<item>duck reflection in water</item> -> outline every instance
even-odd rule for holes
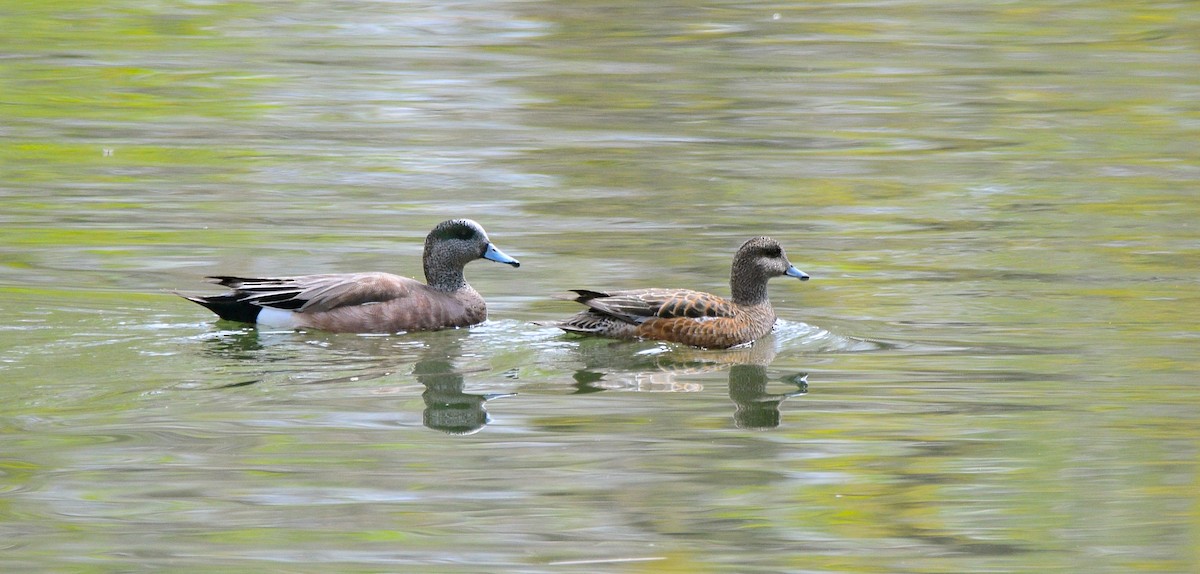
[[[705,350],[667,343],[614,341],[603,339],[584,339],[574,349],[584,366],[574,374],[576,393],[587,393],[608,390],[633,390],[645,392],[701,392],[704,385],[694,380],[688,380],[689,376],[715,372],[737,364],[770,364],[777,352],[775,344],[768,334],[768,338],[749,346],[720,350]]]
[[[734,422],[737,427],[750,430],[765,430],[778,427],[782,417],[779,405],[787,398],[807,394],[807,374],[796,374],[785,380],[798,388],[794,391],[783,393],[768,393],[767,388],[769,381],[765,366],[756,364],[741,364],[732,366],[729,373],[729,397],[735,403]]]
[[[776,428],[781,422],[780,404],[787,398],[807,394],[807,374],[801,373],[783,377],[782,382],[792,388],[788,392],[768,393],[769,380],[767,370],[778,352],[777,342],[769,335],[752,345],[724,350],[700,350],[679,346],[663,345],[648,347],[646,343],[583,341],[576,349],[585,366],[573,375],[577,394],[617,390],[631,390],[643,392],[703,392],[702,377],[692,377],[729,368],[728,393],[735,406],[733,423],[739,428],[757,430]]]
[[[478,432],[491,421],[484,404],[493,399],[512,396],[516,393],[473,394],[464,392],[464,377],[454,366],[447,356],[424,358],[415,364],[412,375],[426,388],[421,397],[426,405],[423,414],[423,424],[428,428],[455,435],[468,435]]]

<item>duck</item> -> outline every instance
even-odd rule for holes
[[[480,224],[470,219],[452,219],[441,222],[430,231],[425,240],[422,260],[426,284],[415,279],[382,272],[373,272],[271,277],[210,276],[207,280],[232,289],[228,293],[211,296],[179,295],[216,313],[221,319],[277,329],[312,329],[330,332],[366,333],[394,333],[466,327],[481,323],[487,319],[486,303],[481,295],[464,278],[464,266],[481,258],[519,268],[520,263],[496,247]]]
[[[650,339],[677,343],[708,349],[723,349],[751,343],[770,332],[776,320],[776,315],[767,295],[767,282],[774,277],[787,276],[806,281],[811,277],[790,263],[781,245],[774,239],[764,236],[749,239],[740,246],[733,259],[730,278],[731,298],[727,299],[710,293],[684,289],[655,288],[607,291],[572,289],[573,294],[558,297],[582,304],[588,308],[562,321],[545,323],[569,333],[621,339]]]

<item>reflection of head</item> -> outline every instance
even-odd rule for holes
[[[489,394],[485,395],[463,393],[464,379],[447,358],[439,357],[419,361],[414,367],[413,373],[417,380],[427,388],[421,395],[426,406],[423,415],[423,424],[428,428],[455,435],[467,435],[480,431],[490,420],[484,405],[490,399],[508,395]]]
[[[729,377],[729,395],[735,404],[734,421],[736,427],[751,430],[765,430],[778,427],[781,421],[780,405],[786,398],[806,392],[806,384],[800,378],[800,391],[781,394],[771,394],[767,392],[768,377],[764,366],[753,364],[731,366]]]
[[[462,394],[447,401],[444,396],[439,396],[427,389],[422,395],[426,405],[423,415],[423,424],[428,428],[455,435],[468,435],[479,431],[491,420],[482,405],[486,399],[482,396]]]

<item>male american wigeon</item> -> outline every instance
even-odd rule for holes
[[[379,272],[264,278],[224,276],[208,277],[212,281],[233,289],[227,294],[203,297],[183,296],[209,309],[224,319],[277,328],[309,328],[333,332],[392,333],[403,331],[425,331],[474,325],[483,322],[487,316],[485,300],[466,282],[463,272],[466,264],[482,258],[518,267],[519,262],[496,248],[478,223],[468,219],[455,219],[441,222],[425,238],[423,264],[427,284],[405,277]]]
[[[707,293],[683,289],[662,289],[658,288],[602,292],[589,290],[572,290],[578,295],[566,297],[589,308],[561,322],[547,323],[568,332],[626,339],[651,339],[675,342],[706,348],[726,348],[751,342],[770,332],[777,318],[767,296],[768,279],[784,275],[806,280],[810,277],[791,265],[778,242],[768,237],[758,237],[746,241],[734,256],[730,280],[732,300]]]

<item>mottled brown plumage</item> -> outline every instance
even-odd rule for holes
[[[487,314],[484,299],[464,280],[463,269],[468,263],[481,257],[519,267],[518,262],[494,247],[481,226],[472,220],[458,219],[443,222],[434,228],[426,238],[422,265],[428,284],[410,278],[379,272],[264,278],[217,276],[208,279],[233,290],[227,294],[204,297],[184,297],[210,309],[224,319],[282,328],[308,328],[334,332],[379,333],[432,330],[473,325],[485,321]]]
[[[577,294],[566,298],[588,306],[587,310],[552,325],[569,332],[625,339],[651,339],[675,342],[706,348],[725,348],[751,342],[770,332],[777,318],[767,296],[767,281],[773,277],[788,275],[807,281],[808,276],[791,265],[778,242],[768,237],[757,237],[745,242],[734,257],[730,278],[732,299],[727,299],[708,293],[682,289],[645,289],[602,292],[587,290],[573,290]]]

